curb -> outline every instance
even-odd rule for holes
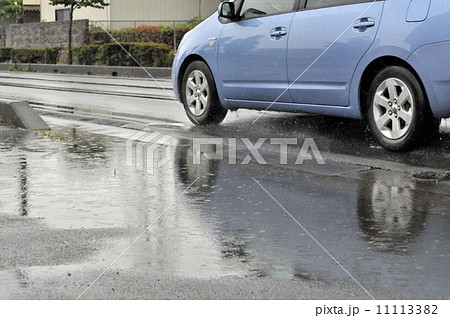
[[[145,70],[139,67],[108,66],[96,66],[74,65],[60,65],[38,64],[14,63],[0,63],[0,71],[9,71],[12,69],[27,71],[31,72],[46,73],[68,74],[85,75],[102,75],[107,76],[130,77],[149,77],[148,73],[155,78],[170,78],[172,69],[170,68],[145,68]]]
[[[14,126],[30,130],[50,130],[49,126],[45,122],[37,113],[27,102],[23,101],[18,101],[6,100],[0,99],[0,122],[12,126]]]

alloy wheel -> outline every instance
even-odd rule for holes
[[[394,140],[400,139],[407,134],[411,126],[413,120],[414,110],[414,101],[412,93],[406,84],[402,81],[396,78],[389,78],[384,81],[378,86],[373,103],[373,113],[376,126],[380,132],[387,138]]]
[[[208,82],[205,75],[199,70],[192,71],[188,77],[186,88],[186,100],[190,111],[196,116],[200,116],[204,114],[207,109],[210,94]]]

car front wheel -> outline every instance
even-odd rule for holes
[[[188,66],[183,78],[182,92],[184,108],[189,119],[195,124],[200,125],[217,124],[223,121],[227,113],[227,109],[225,109],[221,106],[212,74],[208,66],[203,61],[195,61]]]
[[[415,76],[408,70],[404,68],[395,66],[391,66],[380,71],[373,81],[370,88],[367,103],[367,116],[369,128],[379,143],[385,148],[392,151],[405,151],[427,141],[438,132],[440,120],[433,117],[428,104],[424,91]]]

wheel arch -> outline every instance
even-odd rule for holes
[[[181,92],[183,83],[183,79],[185,74],[185,72],[188,67],[192,62],[199,61],[204,62],[208,67],[213,75],[213,79],[214,78],[214,74],[212,72],[210,67],[207,62],[204,58],[197,54],[192,54],[188,56],[184,59],[184,60],[180,67],[178,74],[178,78],[177,85],[178,91]]]
[[[370,87],[372,80],[381,69],[391,66],[398,66],[403,67],[412,73],[418,81],[425,95],[426,100],[429,103],[428,95],[424,84],[418,73],[408,62],[401,58],[394,56],[383,56],[377,58],[367,65],[361,77],[358,94],[359,100],[360,112],[363,119],[366,120],[366,112],[368,105],[366,105],[367,97]]]

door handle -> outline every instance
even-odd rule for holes
[[[376,26],[375,25],[375,20],[370,18],[362,18],[360,19],[359,19],[354,23],[353,28],[357,29],[364,30],[368,28]]]
[[[270,37],[273,38],[278,39],[282,37],[287,35],[287,28],[283,27],[277,27],[273,29],[272,29],[270,33]]]

